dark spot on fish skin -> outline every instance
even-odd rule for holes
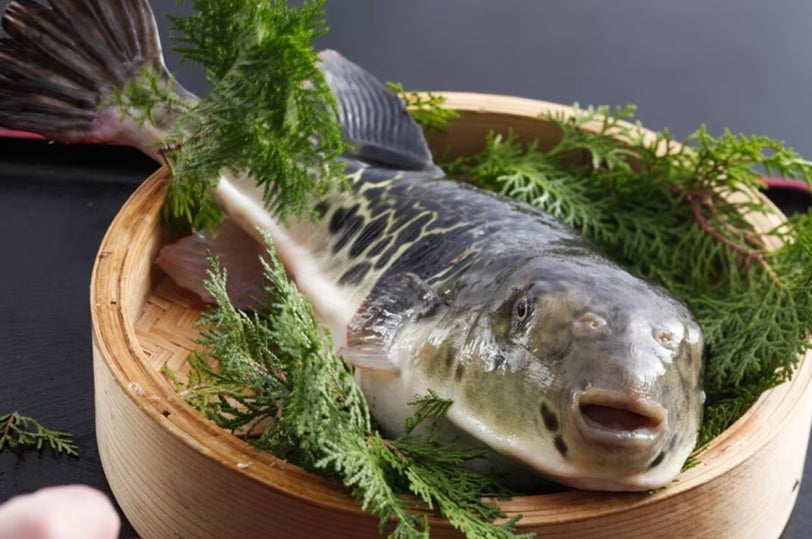
[[[507,360],[504,354],[500,353],[495,353],[493,357],[493,363],[494,369],[498,369],[502,367],[506,364]]]
[[[545,426],[549,431],[553,432],[557,432],[560,426],[556,414],[543,402],[540,407],[540,412]]]
[[[391,213],[391,206],[387,200],[379,198],[375,198],[373,199],[367,199],[367,212],[369,215],[376,216],[387,215],[388,217]]]
[[[419,239],[406,247],[397,259],[392,261],[388,270],[394,273],[409,272],[427,276],[427,281],[431,282],[434,276],[442,275],[444,280],[448,278],[447,265],[448,260],[464,249],[467,243],[465,226],[456,229],[444,232],[439,231],[427,232]],[[462,266],[459,264],[451,268],[456,268]],[[436,228],[432,224],[431,229]]]
[[[459,362],[456,367],[454,374],[454,377],[456,381],[460,381],[463,377],[465,372],[465,367],[463,363]]]
[[[329,228],[330,233],[334,235],[338,233],[341,228],[348,213],[348,209],[344,208],[337,208],[333,214],[330,221]]]
[[[395,208],[395,220],[393,224],[393,229],[399,232],[401,228],[408,226],[412,222],[420,215],[421,211],[417,208],[413,206],[404,207],[400,206]]]
[[[365,188],[362,193],[365,198],[369,201],[371,207],[377,207],[381,202],[385,201],[385,197],[387,190],[385,186],[371,186]],[[368,185],[374,185],[373,183]]]
[[[561,435],[557,435],[554,440],[555,447],[563,457],[566,457],[568,451],[568,447],[566,443]]]
[[[666,455],[665,451],[661,451],[658,455],[652,462],[649,467],[649,469],[652,469],[662,463]]]
[[[418,217],[413,221],[407,224],[403,230],[398,234],[398,240],[401,245],[406,245],[414,243],[424,233],[423,228],[426,225],[432,220],[432,215],[428,214],[425,214]]]
[[[446,371],[450,371],[454,368],[455,362],[455,355],[447,348],[443,346],[443,352],[444,352],[442,357]]]
[[[338,238],[333,246],[333,252],[336,253],[340,252],[349,242],[352,238],[358,234],[364,225],[364,218],[357,213],[361,205],[356,205],[348,211],[340,227],[340,230]]]
[[[357,257],[363,253],[381,234],[385,230],[388,223],[386,216],[382,216],[375,219],[366,225],[360,233],[355,241],[352,245],[349,252],[349,256],[353,258]]]
[[[317,219],[322,219],[326,214],[329,210],[329,204],[325,201],[320,201],[314,208],[316,215]]]
[[[372,264],[369,262],[364,262],[355,265],[344,273],[339,280],[339,285],[358,285],[364,280],[368,273],[372,268]]]
[[[392,257],[397,251],[399,247],[399,242],[395,242],[395,244],[388,247],[380,256],[375,265],[375,269],[382,269],[388,265]],[[369,252],[370,256],[372,256],[372,252]]]
[[[367,254],[368,257],[372,258],[377,256],[387,248],[391,244],[394,239],[394,236],[385,236],[375,243],[370,249]]]
[[[365,168],[361,176],[359,183],[365,186],[381,186],[385,187],[395,179],[397,175],[392,169],[388,168],[372,167]]]

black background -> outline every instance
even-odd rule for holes
[[[318,41],[321,47],[335,48],[384,80],[398,80],[411,89],[452,90],[503,93],[564,103],[599,104],[638,104],[638,117],[651,129],[669,128],[682,137],[704,122],[717,135],[723,129],[784,139],[808,158],[812,157],[812,97],[809,90],[812,79],[812,3],[789,0],[684,0],[680,2],[649,2],[642,0],[415,0],[398,2],[379,0],[331,1],[327,11],[332,33]],[[0,237],[4,243],[0,260],[0,414],[17,408],[53,427],[76,433],[82,456],[79,460],[5,451],[0,456],[0,500],[47,485],[82,482],[106,489],[94,439],[88,282],[96,250],[112,217],[133,189],[157,166],[134,151],[119,148],[85,147],[60,148],[40,142],[0,140]],[[805,538],[812,527],[812,481],[809,458],[799,499],[784,538]],[[189,89],[202,94],[208,87],[194,66],[178,65],[176,55],[169,50],[167,63]],[[156,15],[166,35],[166,12],[183,13],[186,6],[154,0]],[[807,204],[802,195],[789,194],[784,202],[798,207]],[[126,523],[121,536],[134,536]]]

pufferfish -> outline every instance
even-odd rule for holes
[[[334,94],[343,133],[353,149],[343,156],[352,188],[312,201],[318,219],[280,221],[266,210],[254,180],[224,172],[213,190],[232,227],[217,238],[222,250],[238,250],[234,259],[256,257],[260,228],[269,234],[290,277],[311,300],[322,323],[329,328],[344,359],[352,364],[377,424],[389,435],[399,434],[412,410],[407,402],[430,391],[453,402],[444,419],[444,435],[486,445],[490,458],[484,465],[520,478],[533,474],[577,488],[636,492],[661,487],[674,479],[695,444],[702,413],[702,331],[687,308],[660,288],[630,274],[565,225],[535,208],[453,181],[435,164],[422,133],[399,99],[369,73],[331,50],[320,54],[320,66]],[[0,44],[0,125],[38,133],[58,142],[105,142],[133,145],[159,160],[160,142],[178,119],[171,106],[155,106],[144,123],[142,110],[117,110],[109,96],[147,68],[176,99],[192,104],[198,99],[179,85],[165,67],[153,15],[146,0],[50,0],[44,4],[21,0],[8,4],[1,22],[8,35]],[[196,258],[187,256],[190,247],[205,241],[199,237],[166,247],[160,261],[169,274],[193,288],[200,288]]]

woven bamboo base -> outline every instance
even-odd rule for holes
[[[198,348],[195,342],[199,335],[197,324],[205,305],[197,296],[178,286],[168,277],[163,277],[148,297],[143,308],[143,314],[137,319],[135,327],[136,336],[150,365],[158,371],[166,367],[181,378],[185,378],[189,369],[188,356]]]
[[[162,172],[147,181],[123,208],[102,243],[91,286],[98,440],[102,462],[113,492],[134,527],[144,538],[377,537],[376,520],[362,512],[338,485],[259,452],[204,419],[180,400],[172,383],[160,372],[165,365],[182,376],[188,369],[186,361],[197,335],[195,325],[203,304],[158,273],[151,262],[164,239],[158,223],[166,176]],[[542,537],[608,538],[613,537],[667,537],[762,538],[777,537],[786,523],[796,498],[812,420],[812,364],[808,357],[792,381],[764,395],[738,422],[715,440],[703,454],[700,465],[682,474],[674,484],[654,494],[617,494],[573,491],[558,494],[516,497],[502,506],[509,515],[523,514],[520,531],[538,531]],[[450,105],[465,112],[449,134],[458,151],[472,151],[490,127],[514,126],[520,134],[552,140],[556,133],[535,115],[551,105],[536,101],[467,94],[450,94]],[[433,537],[458,537],[448,525],[432,517]]]

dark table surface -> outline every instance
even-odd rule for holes
[[[331,32],[319,45],[336,48],[383,79],[400,80],[409,88],[462,90],[511,94],[566,103],[601,104],[637,103],[643,123],[657,129],[668,127],[682,137],[704,122],[717,134],[723,127],[785,139],[807,156],[812,155],[812,91],[811,34],[808,30],[812,4],[790,0],[725,0],[660,3],[639,0],[547,2],[475,0],[392,2],[360,1],[328,4]],[[41,142],[0,139],[0,237],[5,241],[0,256],[0,414],[16,409],[77,437],[80,459],[33,453],[0,452],[0,500],[45,486],[81,482],[109,492],[100,464],[94,434],[88,285],[96,251],[109,222],[135,187],[157,166],[133,150],[105,147],[58,147]],[[807,538],[812,532],[812,459],[808,456],[798,501],[783,537],[789,539]],[[179,79],[197,93],[205,93],[205,84],[196,70],[181,65]],[[164,36],[168,30],[163,14],[188,10],[171,2],[153,2]],[[803,208],[808,204],[802,196],[778,195],[784,208]],[[122,537],[136,536],[125,520]],[[177,57],[170,53],[168,64],[176,68]]]
[[[42,453],[5,451],[0,454],[0,500],[49,485],[84,483],[109,492],[101,467],[95,440],[89,299],[89,278],[98,247],[110,222],[129,195],[156,165],[136,152],[120,148],[62,148],[41,142],[0,139],[0,234],[5,240],[0,256],[0,410],[5,414],[16,409],[52,428],[74,433],[81,454],[78,459],[54,456],[48,450]],[[135,533],[125,523],[121,537],[135,537]]]

